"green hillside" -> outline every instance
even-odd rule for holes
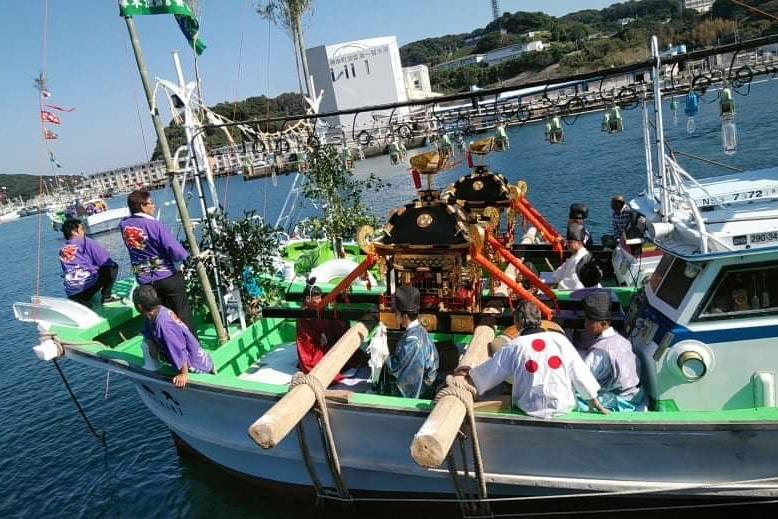
[[[431,37],[404,45],[399,49],[403,66],[426,64],[431,68],[432,90],[444,93],[464,92],[474,84],[482,88],[498,85],[504,81],[543,71],[545,77],[551,78],[631,63],[647,58],[650,35],[656,34],[663,44],[685,44],[688,50],[734,41],[735,36],[745,39],[778,31],[778,24],[766,17],[737,6],[729,0],[717,0],[709,14],[701,15],[695,11],[681,9],[681,0],[634,0],[615,4],[600,10],[587,9],[558,17],[539,12],[522,12],[506,13],[482,28],[478,28],[469,33]],[[303,113],[304,105],[300,96],[294,93],[286,93],[272,99],[260,96],[233,103],[223,102],[211,107],[215,112],[232,120],[262,119]],[[472,54],[484,53],[494,49],[528,40],[527,32],[543,31],[542,40],[550,46],[542,52],[528,52],[515,59],[489,67],[483,64],[472,65],[448,71],[435,70],[434,65]],[[166,130],[173,151],[185,142],[183,130],[172,122]],[[763,11],[778,15],[778,0],[749,0],[749,4]],[[212,129],[207,135],[207,142],[213,148],[228,144],[224,132]],[[158,144],[153,159],[162,158]],[[241,142],[240,134],[232,132],[236,141]]]
[[[57,177],[49,176],[41,176],[25,174],[0,174],[0,201],[5,201],[2,199],[16,199],[20,196],[24,199],[28,199],[37,195],[41,192],[52,192],[55,186],[59,185],[60,189],[71,190],[82,182],[82,177],[76,176],[61,176]]]

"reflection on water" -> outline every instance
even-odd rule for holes
[[[201,461],[178,457],[168,430],[141,405],[131,384],[115,376],[107,383],[105,373],[66,361],[62,366],[94,425],[107,433],[107,452],[96,442],[77,415],[52,366],[36,361],[29,348],[38,341],[33,327],[14,322],[10,304],[27,299],[39,285],[42,295],[61,295],[63,286],[56,254],[63,238],[49,229],[45,216],[32,216],[1,226],[3,290],[0,296],[0,317],[4,326],[0,347],[0,355],[6,368],[0,380],[2,402],[0,474],[4,475],[0,517],[26,516],[49,517],[244,516],[274,518],[314,515],[309,507],[257,492]],[[645,188],[645,170],[639,110],[624,111],[624,133],[601,134],[599,114],[580,116],[572,126],[565,126],[565,144],[551,146],[544,141],[542,124],[510,129],[511,151],[489,155],[488,165],[512,180],[527,180],[530,200],[558,227],[563,229],[570,203],[584,200],[590,207],[589,226],[596,238],[610,230],[609,199],[614,194],[634,195]],[[749,170],[778,165],[778,149],[774,144],[776,129],[776,83],[753,86],[750,97],[737,97],[738,153],[730,158],[721,151],[717,104],[702,104],[695,135],[687,136],[683,115],[674,127],[666,104],[666,129],[672,148]],[[293,177],[279,177],[275,186],[269,179],[245,182],[238,176],[216,181],[221,199],[230,214],[238,217],[244,210],[254,210],[272,224],[276,219]],[[408,169],[390,165],[386,156],[355,163],[358,178],[374,172],[392,185],[378,193],[366,193],[365,202],[382,220],[390,208],[406,203],[415,195]],[[128,274],[128,256],[117,232],[97,237]],[[175,209],[169,189],[153,192],[163,219],[177,229]],[[682,158],[680,162],[698,177],[731,173],[725,170]],[[434,184],[442,188],[467,171],[463,166],[438,175]],[[300,209],[299,218],[315,212],[308,204]],[[190,197],[193,217],[199,217],[195,196]],[[110,207],[123,205],[124,199],[110,199]]]

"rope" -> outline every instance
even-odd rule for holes
[[[482,457],[477,431],[473,405],[474,398],[477,393],[476,389],[463,378],[450,375],[446,378],[447,386],[438,392],[435,398],[436,403],[445,397],[450,396],[457,398],[465,406],[467,423],[470,430],[474,473],[478,483],[478,502],[481,506],[477,513],[490,515],[487,490]],[[454,481],[455,489],[459,495],[458,483],[456,481],[456,469],[452,473],[453,463],[453,454],[450,453],[451,459],[449,470]],[[464,444],[460,439],[464,466],[464,476],[469,476],[464,449]]]
[[[101,442],[104,447],[107,447],[104,430],[98,433],[89,420],[86,414],[75,395],[57,360],[58,359],[53,359],[54,364],[72,400],[92,434]]]
[[[314,392],[317,417],[328,464],[338,497],[349,502],[352,499],[343,477],[328,413],[324,386],[314,375],[298,372],[292,378],[290,385],[290,390],[297,386],[306,385]],[[304,460],[317,490],[317,496],[323,497],[321,490],[322,486],[315,473],[314,467],[302,431],[302,424],[298,424],[298,436],[303,454]]]

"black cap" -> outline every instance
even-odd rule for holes
[[[303,293],[305,298],[316,296],[320,296],[323,293],[321,288],[315,285],[316,277],[311,277],[306,280],[306,286]]]
[[[585,238],[584,227],[579,224],[572,224],[568,225],[566,237],[567,241],[573,240],[583,242]]]
[[[417,313],[420,308],[420,293],[417,288],[410,286],[403,286],[397,288],[394,295],[395,305],[395,310],[401,313]]]
[[[588,319],[596,321],[610,320],[611,316],[610,309],[611,298],[607,290],[593,292],[584,299],[583,306],[585,317]]]
[[[576,274],[582,284],[587,288],[595,286],[602,281],[603,274],[596,260],[592,254],[588,254],[579,261],[576,267]]]
[[[569,219],[586,219],[588,216],[588,207],[583,203],[574,203],[570,205],[569,214]]]

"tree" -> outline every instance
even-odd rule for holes
[[[291,38],[296,48],[295,56],[298,69],[298,81],[300,85],[301,94],[312,97],[309,81],[310,77],[305,49],[302,27],[302,16],[312,8],[312,0],[266,0],[255,8],[259,15],[284,28]],[[302,82],[300,78],[300,65],[302,69]]]
[[[363,225],[376,225],[376,219],[362,201],[362,194],[367,189],[377,191],[390,186],[371,173],[366,180],[360,180],[355,177],[352,171],[347,168],[336,148],[331,145],[325,145],[314,150],[307,160],[308,170],[301,190],[305,198],[315,203],[324,213],[323,217],[313,217],[302,222],[303,230],[312,237],[325,237],[330,240],[336,253],[341,257],[345,254],[341,246],[345,239],[354,237],[358,229]]]

